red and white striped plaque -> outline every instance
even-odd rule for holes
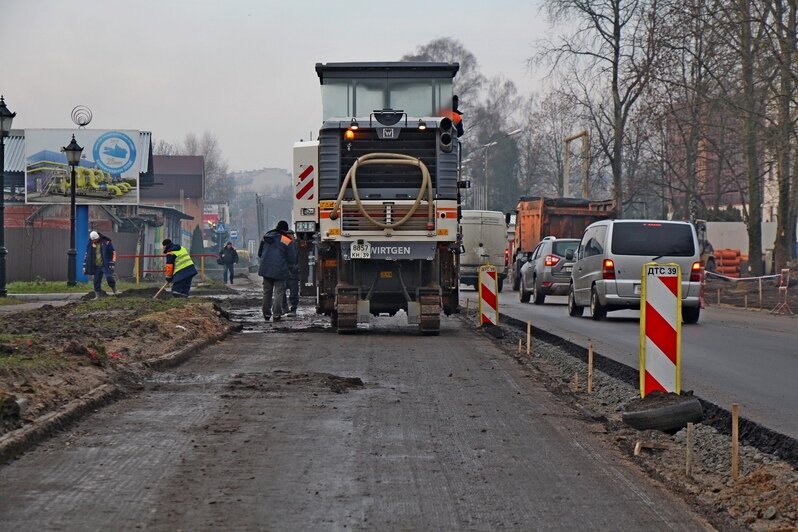
[[[484,265],[479,267],[478,280],[480,326],[489,323],[497,326],[499,321],[498,302],[498,280],[496,267],[489,265]]]
[[[646,263],[642,271],[640,337],[640,392],[642,398],[654,391],[658,391],[680,393],[681,320],[681,273],[679,265],[674,263],[664,264]]]

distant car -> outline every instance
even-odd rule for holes
[[[574,317],[582,315],[584,307],[589,306],[593,320],[603,320],[609,311],[641,308],[641,274],[644,263],[655,262],[662,264],[677,263],[681,270],[682,320],[688,324],[698,323],[700,314],[702,263],[698,240],[694,226],[686,222],[658,220],[605,220],[592,224],[586,229],[576,254],[568,305],[568,313]]]
[[[531,300],[536,304],[544,304],[546,295],[567,295],[569,288],[575,253],[579,245],[580,239],[563,238],[559,239],[549,235],[543,239],[533,251],[528,254],[527,259],[521,268],[521,280],[519,290],[519,297],[521,302],[527,303]]]

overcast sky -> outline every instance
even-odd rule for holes
[[[538,90],[540,83],[523,62],[534,53],[534,42],[549,31],[537,1],[508,0],[443,2],[427,0],[283,0],[0,0],[0,90],[11,110],[17,112],[14,128],[52,128],[73,127],[69,113],[78,104],[89,106],[95,116],[89,128],[150,130],[155,140],[180,141],[188,132],[214,131],[232,171],[276,166],[290,169],[292,143],[318,130],[321,118],[320,89],[314,66],[318,62],[394,60],[437,37],[455,37],[476,56],[485,76],[501,74],[514,81],[523,94]]]

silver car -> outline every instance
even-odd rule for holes
[[[519,297],[521,302],[527,303],[531,300],[536,304],[543,304],[547,295],[567,295],[569,288],[575,252],[579,244],[579,239],[572,239],[566,238],[560,239],[550,236],[543,239],[533,251],[528,254],[526,262],[521,268],[521,280],[519,288]]]
[[[641,280],[643,264],[650,262],[679,264],[682,274],[682,318],[685,323],[696,323],[699,318],[702,269],[700,251],[694,226],[687,222],[656,220],[607,220],[594,223],[587,227],[580,243],[573,269],[568,301],[568,311],[571,316],[582,316],[584,306],[589,306],[594,320],[602,320],[608,311],[640,308]]]

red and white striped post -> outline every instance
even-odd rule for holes
[[[648,263],[643,266],[642,275],[640,333],[640,392],[642,398],[654,391],[658,391],[680,393],[681,323],[681,273],[679,265],[674,263],[664,264]]]
[[[489,323],[493,325],[498,325],[499,320],[498,301],[498,280],[496,267],[489,265],[484,265],[479,267],[478,280],[479,306],[479,323],[482,325]]]

